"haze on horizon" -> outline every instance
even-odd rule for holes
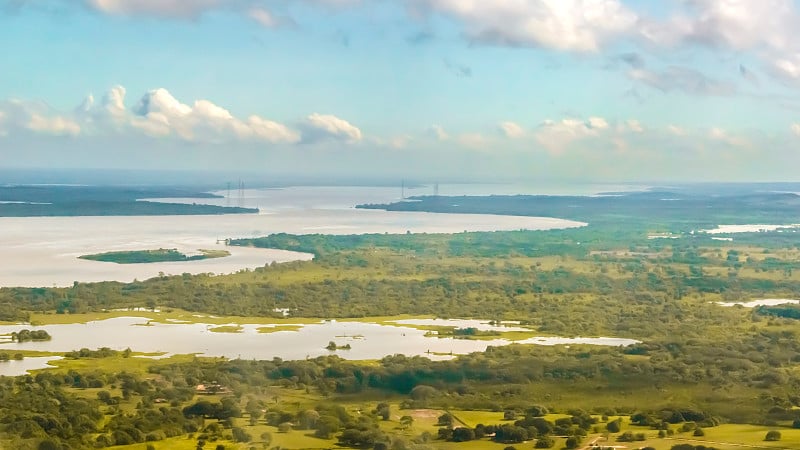
[[[413,178],[430,180],[745,181],[798,180],[800,119],[800,1],[790,0],[507,0],[0,0],[0,170],[39,169],[100,169],[244,172],[320,178]]]

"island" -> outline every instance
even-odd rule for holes
[[[111,262],[119,264],[135,264],[165,262],[184,262],[225,257],[230,256],[230,252],[223,250],[215,250],[199,249],[199,254],[191,255],[187,255],[175,249],[161,249],[153,250],[120,251],[86,255],[79,256],[79,259],[106,262]]]

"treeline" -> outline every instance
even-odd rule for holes
[[[667,191],[656,191],[620,193],[616,195],[600,196],[495,195],[491,196],[460,196],[452,197],[424,196],[412,197],[412,201],[405,201],[388,204],[372,204],[356,205],[357,208],[397,211],[421,211],[425,212],[555,217],[582,221],[594,224],[619,224],[623,223],[652,224],[669,224],[671,231],[686,231],[697,230],[722,224],[742,224],[765,223],[792,224],[800,212],[800,197],[790,193],[715,193]]]

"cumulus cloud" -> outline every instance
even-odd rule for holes
[[[12,117],[14,129],[24,129],[36,133],[58,135],[106,135],[122,133],[132,135],[138,134],[153,137],[172,137],[191,142],[204,143],[216,143],[236,141],[251,141],[273,143],[295,143],[300,141],[300,133],[282,124],[254,115],[244,120],[235,117],[230,111],[207,100],[197,100],[192,105],[184,104],[163,88],[153,90],[143,95],[139,102],[128,110],[125,105],[126,90],[119,85],[108,91],[98,104],[90,94],[71,114],[61,114],[41,103],[33,102],[11,101],[0,103],[0,113],[5,117]]]
[[[684,128],[674,125],[668,125],[667,130],[672,134],[676,136],[685,136],[686,132]]]
[[[48,117],[37,114],[32,114],[26,128],[32,131],[45,134],[60,135],[67,135],[74,136],[79,134],[81,130],[80,126],[72,120],[61,116]]]
[[[313,113],[307,117],[304,125],[304,140],[309,141],[314,141],[322,139],[336,139],[351,142],[359,142],[362,138],[362,133],[360,129],[345,120],[332,115]]]
[[[637,22],[638,16],[618,0],[539,0],[517,1],[453,0],[411,0],[419,12],[435,12],[451,17],[462,23],[469,38],[481,42],[505,45],[539,47],[574,52],[597,52],[609,40],[632,29]]]
[[[80,124],[68,115],[59,114],[53,111],[45,104],[41,102],[14,99],[0,102],[0,123],[4,135],[19,131],[58,136],[78,136],[82,130]]]
[[[245,121],[236,118],[227,110],[207,100],[196,100],[192,106],[181,103],[165,89],[156,89],[145,94],[133,110],[137,117],[130,123],[135,127],[153,135],[168,135],[173,134],[187,141],[214,142],[236,139],[253,139],[275,143],[293,143],[299,141],[300,137],[298,133],[281,124],[256,116],[251,116]]]
[[[576,143],[589,139],[595,139],[590,142],[600,142],[607,147],[625,151],[628,147],[626,139],[645,136],[647,134],[651,135],[658,132],[645,127],[639,120],[633,119],[622,121],[610,121],[605,118],[596,116],[585,119],[568,118],[559,120],[546,120],[539,126],[533,135],[535,142],[554,154],[560,154],[571,148]]]
[[[714,127],[709,130],[708,135],[712,140],[722,142],[730,146],[739,147],[747,147],[750,145],[749,140],[741,136],[734,135],[723,129],[718,127]]]
[[[501,132],[505,137],[510,138],[520,138],[525,136],[526,132],[521,126],[513,122],[507,121],[499,124],[499,128]]]
[[[630,131],[636,133],[640,133],[644,132],[644,128],[640,121],[633,119],[628,119],[621,127],[621,131]]]
[[[585,121],[583,120],[569,118],[557,121],[547,120],[540,125],[534,137],[538,143],[552,153],[562,153],[573,142],[593,136],[597,136],[603,130],[608,129],[608,122],[601,118],[595,117]]]
[[[449,139],[449,135],[443,127],[439,125],[432,125],[427,131],[427,133],[439,141],[443,141]]]

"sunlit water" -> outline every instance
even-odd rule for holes
[[[700,232],[711,234],[745,233],[779,231],[796,232],[800,225],[796,224],[781,225],[773,224],[747,224],[745,225],[719,225],[716,229],[701,230]]]
[[[729,307],[736,306],[740,306],[750,308],[761,306],[774,306],[788,304],[800,304],[800,300],[790,299],[761,299],[759,300],[754,300],[746,302],[717,302],[718,305]]]
[[[280,232],[299,234],[424,233],[441,233],[527,229],[534,230],[575,227],[584,223],[552,218],[400,212],[355,209],[354,205],[366,202],[387,202],[400,199],[400,189],[365,187],[299,187],[283,189],[249,190],[244,192],[243,205],[263,208],[261,214],[202,216],[68,217],[0,218],[0,248],[4,249],[0,262],[0,286],[70,286],[73,282],[116,281],[126,282],[151,278],[162,272],[166,274],[199,273],[231,273],[242,269],[259,267],[272,262],[310,259],[312,255],[275,250],[228,247],[218,242],[228,238],[252,238]],[[231,257],[195,261],[124,265],[77,259],[81,255],[111,251],[157,249],[174,248],[186,252],[195,252],[199,249],[225,249],[231,252]],[[238,192],[233,192],[230,199],[209,199],[209,203],[236,205],[240,203]],[[185,199],[194,202],[207,201],[203,199]]]
[[[7,343],[0,345],[0,349],[13,353],[14,350],[30,350],[54,352],[65,352],[83,348],[107,347],[118,350],[129,348],[138,352],[163,352],[169,354],[184,354],[195,353],[205,356],[264,360],[276,357],[291,360],[334,354],[343,358],[357,360],[378,359],[391,354],[422,355],[434,359],[447,359],[454,355],[483,351],[489,346],[503,346],[511,343],[508,339],[472,340],[424,336],[426,331],[407,327],[343,321],[328,321],[302,325],[299,330],[259,333],[257,329],[266,325],[241,324],[242,331],[237,333],[220,333],[209,330],[218,325],[173,323],[154,323],[143,317],[121,317],[81,324],[63,324],[32,327],[28,325],[0,325],[0,335],[23,329],[44,329],[52,336],[52,340],[41,342]],[[542,345],[581,344],[624,346],[635,344],[635,340],[603,337],[588,338],[534,337],[517,343]],[[0,375],[11,375],[30,370],[19,365],[0,363]],[[332,352],[324,348],[331,340],[340,345],[350,344],[351,349]],[[451,326],[469,326],[473,321],[448,321]],[[36,369],[45,363],[38,359]]]

